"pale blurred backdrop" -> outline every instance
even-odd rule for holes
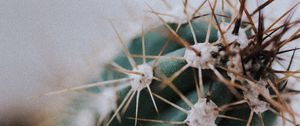
[[[168,10],[161,0],[58,0],[0,0],[0,125],[16,125],[8,123],[17,121],[11,120],[15,117],[26,122],[41,120],[45,119],[53,111],[57,110],[65,100],[64,95],[45,97],[32,100],[31,97],[54,90],[81,84],[85,83],[90,80],[98,80],[99,73],[104,64],[109,62],[111,59],[121,48],[112,29],[107,20],[110,19],[115,23],[126,41],[140,32],[140,28],[142,24],[146,27],[151,25],[157,21],[156,17],[147,12],[147,7],[145,1],[157,10]],[[267,15],[280,15],[298,0],[288,0],[286,1],[275,1],[265,14]],[[295,15],[296,19],[300,17],[299,8]],[[174,5],[182,3],[178,0]],[[299,46],[299,44],[294,44],[292,47]],[[174,0],[165,0],[169,2]]]

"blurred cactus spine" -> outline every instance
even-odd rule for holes
[[[105,68],[101,75],[103,82],[95,83],[50,93],[46,95],[90,88],[99,88],[95,93],[102,94],[93,102],[88,102],[94,106],[89,106],[97,117],[95,125],[121,125],[125,126],[134,125],[143,125],[147,126],[164,125],[213,126],[272,126],[276,116],[283,116],[279,113],[287,113],[292,117],[296,116],[288,106],[286,101],[281,95],[292,90],[285,88],[287,78],[278,78],[275,73],[289,73],[289,68],[285,71],[277,71],[272,69],[272,64],[278,59],[277,55],[284,52],[280,48],[290,41],[300,38],[296,35],[289,36],[289,39],[281,40],[291,27],[296,26],[300,21],[290,21],[289,11],[273,23],[277,24],[279,19],[285,22],[278,27],[272,26],[266,28],[264,24],[264,16],[262,10],[270,3],[266,2],[257,8],[253,13],[249,13],[245,5],[245,0],[240,0],[239,8],[229,14],[224,11],[224,1],[222,1],[222,8],[216,8],[217,1],[206,0],[196,8],[192,9],[188,7],[188,0],[183,0],[183,15],[176,15],[172,19],[163,17],[161,13],[155,11],[149,6],[150,11],[164,24],[145,32],[142,27],[141,34],[134,38],[127,47],[121,35],[111,21],[112,26],[124,50],[115,58],[113,62]],[[210,9],[209,13],[201,14],[199,12],[205,4]],[[282,117],[285,121],[294,124],[293,120]],[[251,16],[258,15],[257,21]],[[291,49],[285,52],[297,50]],[[247,17],[244,21],[242,17]]]

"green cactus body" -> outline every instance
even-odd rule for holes
[[[296,32],[287,39],[283,38],[291,27],[299,25],[299,21],[291,21],[291,15],[287,16],[283,24],[277,27],[277,19],[272,26],[265,30],[264,23],[264,18],[261,11],[264,7],[259,7],[251,15],[245,8],[245,0],[240,0],[240,8],[238,12],[233,8],[231,14],[225,14],[224,8],[217,14],[214,7],[217,1],[212,5],[211,1],[205,1],[199,8],[189,8],[188,0],[183,0],[185,17],[175,11],[175,20],[165,20],[149,6],[152,12],[161,20],[163,24],[137,36],[130,41],[128,46],[124,45],[121,35],[117,32],[117,28],[111,23],[116,35],[124,47],[110,65],[106,66],[99,76],[103,81],[42,94],[46,96],[72,91],[85,90],[84,94],[76,96],[67,108],[72,114],[60,119],[59,125],[78,125],[76,120],[85,114],[91,119],[91,125],[120,126],[159,126],[176,125],[199,126],[272,126],[278,116],[286,114],[294,118],[295,114],[287,104],[289,98],[280,96],[283,93],[295,95],[300,91],[286,88],[288,77],[300,71],[289,71],[296,49],[280,50],[283,46],[300,37]],[[281,60],[277,55],[293,51],[287,70],[274,70],[272,66],[274,60]],[[199,11],[206,2],[211,9],[209,13],[202,15]],[[259,12],[257,26],[250,17]],[[293,120],[282,118],[282,119],[296,125]],[[247,20],[242,20],[244,11],[247,15]],[[282,79],[277,74],[285,75]],[[203,19],[206,15],[209,21]],[[289,14],[290,10],[284,14]],[[188,12],[192,10],[192,15]]]
[[[180,111],[160,100],[155,97],[155,101],[158,107],[159,114],[156,113],[148,91],[144,88],[141,92],[139,103],[138,118],[154,119],[168,121],[184,121],[187,116],[187,114]],[[207,95],[210,84],[212,89],[211,100],[215,102],[217,106],[221,106],[236,101],[235,96],[230,92],[226,86],[213,77],[213,72],[209,70],[203,70],[204,88]],[[197,70],[194,68],[188,68],[173,81],[173,83],[194,105],[198,98],[195,87],[195,80],[193,70]],[[169,32],[165,29],[161,27],[145,33],[145,39],[146,55],[158,55],[163,46],[168,39],[168,35],[160,34]],[[154,68],[154,76],[159,77],[169,77],[184,66],[187,63],[183,60],[167,58],[160,58]],[[250,114],[250,110],[248,106],[247,108],[235,109],[219,113],[219,114],[228,115],[246,120],[245,121],[241,121],[219,118],[215,121],[218,126],[239,126],[246,125],[248,117]],[[153,92],[158,95],[178,105],[187,110],[191,109],[188,105],[184,103],[180,97],[171,89],[167,86],[162,88],[162,83],[154,80],[150,85]],[[110,125],[120,125],[125,126],[134,125],[134,120],[127,118],[135,116],[135,97],[131,102],[125,115],[122,116],[122,123],[119,123],[115,118]],[[165,56],[170,56],[183,57],[185,50],[182,46],[173,41],[175,40],[170,39],[168,45],[163,54]],[[208,24],[201,20],[195,20],[192,22],[198,41],[203,42],[205,38]],[[128,48],[131,54],[142,55],[142,37],[138,36],[129,44]],[[179,36],[191,44],[193,44],[193,38],[189,27],[186,23],[177,32]],[[127,76],[107,68],[102,74],[101,76],[103,80],[117,79],[125,77]],[[125,54],[121,53],[114,61],[123,67],[128,69],[132,69],[128,60]],[[275,116],[269,112],[263,113],[265,125],[267,126],[271,126],[275,119]],[[213,28],[210,38],[210,42],[214,42],[218,39],[217,30]],[[148,126],[165,125],[171,125],[167,124],[139,121],[140,124]],[[120,102],[127,93],[129,89],[125,89],[120,92]],[[257,117],[254,117],[251,126],[259,126],[259,121]],[[142,64],[142,58],[134,58],[137,64]],[[155,61],[149,59],[146,61],[150,64]],[[177,24],[170,24],[175,29]],[[110,74],[113,78],[108,78]]]

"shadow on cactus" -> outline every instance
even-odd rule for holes
[[[282,38],[291,28],[297,25],[299,21],[291,21],[291,15],[288,15],[291,10],[288,11],[272,24],[277,24],[280,20],[284,20],[282,25],[276,26],[272,25],[267,28],[264,25],[264,17],[261,10],[266,6],[260,6],[251,15],[245,7],[244,0],[241,0],[239,11],[234,17],[224,14],[223,9],[220,14],[215,13],[215,3],[207,2],[211,10],[209,14],[199,15],[195,12],[191,17],[187,16],[186,22],[182,23],[171,23],[167,21],[158,13],[151,8],[151,12],[155,15],[162,21],[163,25],[146,32],[142,29],[141,34],[132,40],[128,46],[124,44],[123,40],[116,27],[112,26],[123,47],[123,51],[114,59],[114,62],[106,67],[101,76],[104,82],[84,85],[80,87],[71,88],[46,94],[48,95],[70,91],[96,87],[100,87],[95,93],[107,90],[114,90],[119,97],[118,103],[110,102],[105,102],[98,107],[113,106],[107,114],[98,114],[99,117],[97,125],[121,125],[125,126],[132,125],[143,125],[147,126],[164,125],[212,126],[227,126],[231,125],[238,126],[271,126],[275,121],[277,116],[290,123],[296,125],[293,119],[295,114],[288,105],[287,98],[282,95],[296,93],[299,91],[286,88],[287,78],[298,71],[290,71],[290,66],[297,48],[288,50],[280,50],[283,46],[292,41],[299,38],[299,34],[297,32],[286,39]],[[281,71],[272,69],[272,64],[280,59],[278,55],[287,52],[294,52],[286,71]],[[257,13],[258,17],[256,26],[251,16]],[[286,75],[281,79],[275,75],[279,73]],[[281,114],[286,113],[290,115],[292,119],[287,118]],[[115,97],[110,97],[112,101],[118,100]],[[242,21],[243,14],[248,19]]]

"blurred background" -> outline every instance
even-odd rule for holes
[[[156,17],[147,12],[148,8],[145,3],[146,2],[156,10],[168,12],[172,7],[181,6],[181,0],[172,1],[171,8],[166,6],[163,2],[168,0],[152,0],[150,1],[142,0],[40,0],[0,0],[0,126],[30,126],[35,124],[40,125],[39,123],[50,118],[55,118],[55,113],[60,112],[63,105],[68,97],[68,94],[32,99],[31,98],[40,94],[59,89],[85,83],[91,80],[99,80],[99,74],[102,67],[111,60],[112,57],[117,54],[121,48],[112,29],[107,20],[111,18],[126,41],[139,33],[142,24],[146,27],[158,22]],[[276,1],[266,8],[265,13],[271,21],[273,16],[278,16],[291,7],[298,0],[289,0],[287,1]],[[298,8],[294,14],[294,18],[300,18],[300,12]],[[253,9],[257,5],[256,2],[247,4]],[[300,46],[295,41],[290,47]],[[294,69],[299,69],[299,65],[294,65]]]

